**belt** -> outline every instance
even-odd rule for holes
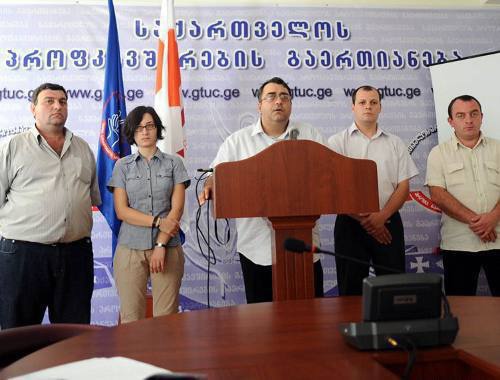
[[[26,245],[36,245],[46,247],[61,247],[68,246],[85,242],[90,243],[90,237],[85,237],[81,239],[71,242],[66,242],[46,243],[42,243],[26,241],[14,239],[9,239],[4,237],[0,237],[0,241],[8,241],[10,240],[14,245],[14,243]]]

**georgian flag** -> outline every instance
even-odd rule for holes
[[[164,152],[170,154],[176,154],[184,159],[185,155],[186,144],[184,126],[185,122],[181,88],[181,80],[178,47],[176,38],[176,34],[174,10],[174,0],[162,0],[159,34],[159,41],[157,57],[156,85],[155,92],[154,108],[160,117],[163,125],[165,128],[164,139],[158,141],[158,147]],[[189,230],[189,213],[186,201],[183,217],[180,222],[181,226],[181,241],[184,242],[184,233]]]
[[[154,108],[160,117],[166,129],[164,139],[157,142],[160,149],[166,153],[173,154],[177,154],[184,158],[185,154],[185,139],[184,126],[185,122],[181,90],[181,81],[178,49],[176,37],[174,10],[173,0],[162,0],[159,35],[159,42],[157,58],[157,66]]]

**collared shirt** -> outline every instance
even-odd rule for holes
[[[451,139],[433,148],[428,157],[427,163],[426,186],[441,186],[466,207],[477,213],[485,213],[491,211],[496,205],[500,198],[500,141],[482,135],[475,147],[471,149],[461,144],[454,134]],[[483,243],[477,235],[472,232],[468,225],[442,213],[441,232],[441,248],[447,250],[469,251],[474,252],[495,249],[500,249],[500,241]],[[500,224],[496,225],[496,233],[500,238]]]
[[[218,163],[242,160],[255,155],[276,142],[289,139],[291,134],[296,135],[297,139],[310,140],[326,145],[323,137],[318,131],[309,125],[297,123],[290,121],[286,131],[280,136],[273,138],[267,135],[263,130],[259,119],[255,124],[237,131],[230,135],[221,146],[213,162],[211,163],[211,167],[215,167]],[[271,241],[272,229],[272,223],[266,218],[236,218],[236,227],[238,235],[237,242],[237,250],[254,263],[260,265],[272,265],[272,259]],[[314,231],[313,232],[313,237],[318,238]],[[315,239],[315,246],[320,243]],[[320,257],[315,257],[316,262]],[[296,129],[298,132],[291,132]]]
[[[165,217],[171,211],[171,199],[175,184],[184,183],[186,188],[190,185],[190,181],[182,160],[178,157],[164,153],[158,149],[149,162],[137,152],[118,160],[115,165],[112,176],[107,186],[111,192],[116,187],[125,189],[130,207],[148,215]],[[131,249],[144,250],[152,249],[155,243],[158,232],[157,228],[137,226],[123,222],[120,229],[118,240],[118,244],[125,245]],[[172,247],[180,244],[179,233],[168,241],[167,245]]]
[[[380,210],[384,207],[399,183],[418,175],[418,169],[408,153],[408,149],[400,138],[384,131],[378,125],[376,134],[370,138],[363,134],[354,123],[349,128],[338,133],[332,136],[328,139],[328,143],[332,150],[338,153],[351,158],[368,159],[375,161],[377,166],[377,173]]]
[[[96,167],[94,155],[87,143],[66,129],[64,145],[60,156],[53,150],[35,127],[27,131],[17,135],[0,146],[0,234],[6,238],[48,244],[59,242],[71,242],[90,236],[93,222],[91,206],[101,203],[96,177]]]

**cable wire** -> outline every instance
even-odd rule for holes
[[[402,376],[401,375],[401,380],[409,380],[411,376],[411,372],[413,368],[415,363],[417,350],[416,351],[416,346],[410,338],[402,336],[400,337],[392,337],[390,336],[385,339],[390,345],[396,348],[400,348],[407,352],[408,358],[405,370]]]
[[[203,257],[207,262],[207,308],[210,308],[210,269],[211,265],[216,265],[217,261],[214,250],[212,249],[210,241],[210,199],[206,200],[203,205],[197,196],[198,208],[196,212],[195,224],[196,228],[196,235],[199,251]],[[225,219],[227,232],[222,240],[218,233],[218,227],[217,219],[214,219],[215,240],[221,245],[224,245],[228,243],[230,239],[230,231],[228,219]],[[205,171],[196,179],[195,193],[200,195],[199,187],[202,181],[206,179],[209,175],[209,173]],[[205,235],[200,225],[203,207],[206,204],[206,226],[207,230]],[[202,243],[204,243],[207,247],[207,251],[203,250]]]

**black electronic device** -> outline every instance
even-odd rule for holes
[[[339,326],[340,331],[348,343],[361,350],[382,349],[387,349],[395,347],[390,343],[389,338],[400,340],[409,340],[417,347],[426,347],[451,344],[455,339],[459,328],[457,318],[452,316],[445,301],[445,314],[441,319],[442,299],[442,276],[432,273],[407,273],[364,278],[363,284],[363,322],[356,322],[344,323]]]
[[[395,274],[373,277],[368,277],[363,280],[363,321],[383,321],[416,319],[439,318],[441,314],[442,280],[440,275],[432,273],[407,273],[403,274]]]
[[[416,347],[426,347],[452,344],[459,330],[458,319],[451,314],[448,302],[442,290],[442,276],[434,273],[399,273],[396,269],[370,263],[365,261],[325,250],[315,246],[308,245],[304,241],[292,238],[287,238],[284,243],[285,250],[299,253],[308,252],[323,253],[361,264],[368,265],[396,274],[383,275],[374,277],[368,277],[363,280],[363,296],[362,301],[363,313],[363,322],[342,323],[338,328],[348,343],[361,350],[382,349],[396,348],[393,341],[409,341]],[[445,309],[441,318],[441,309]]]

